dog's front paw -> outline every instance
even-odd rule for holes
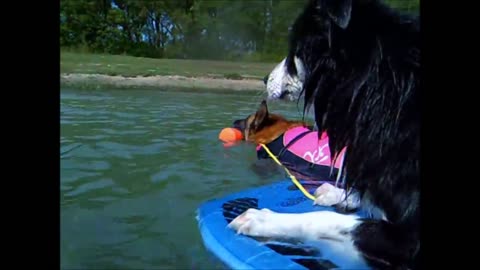
[[[345,191],[343,189],[339,188],[327,183],[326,183],[318,187],[315,192],[314,195],[316,198],[314,202],[314,205],[326,206],[331,206],[336,204],[340,202],[343,198],[344,193]]]
[[[270,215],[274,213],[271,210],[265,209],[260,210],[251,208],[246,211],[230,222],[228,226],[234,230],[239,234],[244,234],[244,235],[261,237],[263,236],[267,236],[268,231],[267,226]]]

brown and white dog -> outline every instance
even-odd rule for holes
[[[234,120],[233,127],[241,131],[246,141],[257,145],[257,155],[258,159],[269,159],[271,158],[266,151],[260,144],[264,144],[271,152],[293,175],[299,179],[312,181],[316,184],[323,184],[322,188],[317,190],[315,204],[326,206],[334,206],[343,211],[354,211],[358,206],[358,196],[354,193],[347,197],[345,190],[336,187],[343,185],[337,181],[338,169],[341,165],[343,155],[345,151],[341,152],[338,157],[333,158],[330,153],[328,142],[328,136],[325,132],[321,135],[304,121],[295,121],[289,120],[281,115],[269,112],[265,99],[259,106],[257,111],[249,115],[243,119]]]

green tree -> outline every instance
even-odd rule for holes
[[[278,61],[285,55],[288,45],[289,28],[308,0],[142,0],[60,0],[60,42],[62,47],[113,54],[125,54],[148,57],[193,58],[260,61]],[[419,10],[419,0],[384,0],[390,5],[401,10],[414,12]]]

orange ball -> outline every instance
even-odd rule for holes
[[[243,135],[241,131],[235,128],[226,128],[222,129],[219,135],[219,139],[224,142],[233,142],[243,140]]]

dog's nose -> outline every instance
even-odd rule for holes
[[[233,123],[233,127],[242,131],[242,133],[245,129],[245,125],[243,120],[235,120]]]
[[[269,74],[265,76],[263,80],[263,81],[266,86],[268,81],[269,76]]]
[[[279,99],[284,99],[289,93],[290,95],[290,91],[286,90],[287,91],[284,91],[280,94]]]

